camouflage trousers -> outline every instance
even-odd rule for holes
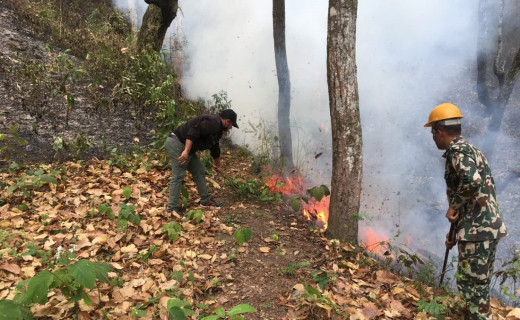
[[[458,241],[458,248],[459,252],[457,285],[459,292],[470,310],[465,319],[492,319],[491,309],[489,295],[489,286],[492,274],[498,240],[487,240],[478,242]]]

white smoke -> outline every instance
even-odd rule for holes
[[[443,102],[452,102],[459,106],[463,114],[469,114],[477,104],[475,88],[478,0],[438,1],[414,0],[381,1],[359,1],[357,27],[357,58],[361,116],[363,130],[364,162],[362,209],[373,220],[361,222],[361,229],[371,227],[390,236],[401,230],[402,239],[412,238],[415,249],[425,250],[437,257],[444,256],[444,236],[450,226],[444,216],[447,207],[442,151],[436,149],[429,128],[422,128],[432,108]],[[240,130],[234,129],[233,138],[236,143],[253,146],[255,142],[248,123],[276,122],[278,92],[274,57],[271,1],[233,0],[179,1],[180,10],[175,23],[182,23],[182,31],[187,43],[184,48],[185,67],[182,85],[189,97],[210,100],[213,94],[226,91],[239,118]],[[286,43],[291,82],[291,124],[293,131],[295,154],[304,158],[296,160],[321,173],[315,184],[330,184],[331,164],[331,150],[330,123],[326,74],[326,41],[328,0],[287,0],[286,5]],[[124,7],[127,1],[119,0],[117,5]],[[144,9],[136,9],[140,20]]]

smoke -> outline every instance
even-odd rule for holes
[[[400,231],[401,239],[412,239],[413,249],[426,251],[438,258],[444,255],[444,236],[450,227],[444,215],[447,207],[445,192],[443,152],[436,149],[429,128],[422,128],[432,108],[443,101],[457,104],[464,115],[463,128],[478,104],[475,91],[478,9],[478,0],[441,1],[402,0],[398,1],[359,1],[357,32],[357,58],[364,159],[362,210],[371,218],[361,222],[361,228],[374,228],[390,237]],[[184,50],[185,67],[182,85],[189,97],[210,100],[213,94],[226,91],[239,118],[240,130],[234,129],[232,137],[235,142],[254,149],[257,143],[253,128],[262,123],[276,123],[278,93],[273,45],[271,1],[217,0],[179,1],[180,11],[174,23],[183,27],[169,27],[187,40]],[[323,183],[330,185],[332,156],[326,73],[326,41],[328,0],[287,0],[286,5],[286,43],[291,82],[291,121],[296,159],[314,180],[315,185]],[[504,215],[510,231],[517,231],[512,226],[512,209],[504,208]],[[128,1],[118,0],[118,5],[123,8]],[[140,21],[145,10],[137,8]],[[510,236],[508,246],[517,247]],[[494,172],[502,170],[491,163]],[[481,137],[476,137],[475,143],[481,142]]]

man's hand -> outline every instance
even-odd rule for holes
[[[178,160],[179,164],[183,165],[188,159],[189,155],[189,152],[185,150],[181,153],[181,155],[182,156],[178,157]]]
[[[454,234],[452,240],[450,240],[450,233],[449,231],[446,235],[446,237],[445,244],[447,249],[450,250],[457,242],[456,237]]]
[[[459,216],[459,212],[457,211],[456,211],[450,207],[449,206],[447,213],[446,212],[446,217],[449,221],[450,223],[454,223],[458,220]]]

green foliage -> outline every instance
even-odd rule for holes
[[[417,301],[417,304],[419,312],[424,312],[432,316],[436,319],[444,319],[445,315],[447,315],[448,309],[442,302],[444,299],[444,297],[435,297],[434,299],[428,302],[423,301],[421,300]]]
[[[190,219],[194,220],[196,223],[200,223],[202,221],[203,215],[203,211],[199,209],[195,209],[197,210],[189,210],[189,212],[187,214],[187,218]]]
[[[52,145],[55,152],[55,158],[59,153],[59,152],[63,150],[69,152],[71,152],[78,156],[83,152],[93,148],[95,145],[88,137],[87,133],[78,133],[73,140],[67,141],[60,137],[54,136]]]
[[[329,274],[328,272],[321,270],[316,270],[311,273],[312,277],[313,280],[318,283],[319,287],[323,290],[328,284],[334,284],[333,278],[339,276],[336,274]]]
[[[257,199],[264,202],[277,203],[282,203],[282,198],[280,193],[271,193],[267,187],[264,182],[254,178],[244,178],[240,176],[237,176],[231,180],[226,180],[226,184],[236,190],[238,194],[249,199]]]
[[[139,260],[141,260],[147,263],[149,259],[153,254],[155,252],[159,250],[158,246],[152,245],[146,252],[142,252],[138,254],[136,258]]]
[[[107,202],[107,203],[100,204],[97,209],[97,212],[94,208],[90,211],[93,216],[97,214],[98,214],[101,216],[105,216],[105,215],[110,219],[114,219],[115,217],[115,215],[112,209],[111,204]]]
[[[39,273],[33,278],[20,282],[17,286],[18,294],[13,298],[13,303],[22,308],[31,306],[34,304],[45,304],[48,300],[48,292],[51,290],[58,290],[69,300],[76,303],[80,300],[84,300],[87,305],[91,303],[89,298],[85,291],[85,288],[92,290],[97,282],[109,283],[108,272],[112,270],[111,264],[94,262],[87,260],[80,260],[73,264],[69,264],[64,268],[58,269],[54,271],[44,270]]]
[[[28,144],[28,142],[22,138],[18,136],[18,126],[14,125],[10,125],[8,133],[0,133],[0,159],[6,160],[6,161],[16,154],[21,154],[23,153],[19,150]]]
[[[189,198],[189,194],[187,189],[186,189],[184,185],[182,185],[181,188],[181,197],[182,203],[184,207],[187,207]]]
[[[135,206],[130,204],[131,205],[129,205],[125,203],[121,203],[120,206],[120,210],[118,216],[118,220],[116,221],[116,225],[119,230],[123,232],[127,230],[128,224],[129,222],[137,226],[139,226],[141,220],[141,216],[135,213]]]
[[[319,186],[316,186],[309,189],[307,189],[307,193],[317,201],[321,201],[324,196],[328,196],[330,195],[330,191],[327,186],[323,185]]]
[[[244,243],[249,241],[251,237],[251,230],[248,228],[239,228],[234,234],[234,238],[238,245],[240,246]]]
[[[513,284],[517,283],[520,278],[520,254],[517,253],[512,259],[503,263],[502,266],[503,269],[495,272],[494,276],[500,279],[500,286],[502,294],[507,297],[516,302],[519,299],[510,291],[515,291],[510,289],[512,289]],[[510,285],[504,285],[506,281],[510,281]]]
[[[32,320],[33,316],[29,308],[19,305],[10,300],[0,299],[0,319],[21,320]]]
[[[231,100],[228,100],[228,95],[226,91],[221,91],[212,95],[213,101],[213,102],[208,108],[208,110],[212,113],[219,113],[224,110],[227,109],[231,109],[232,107]]]
[[[314,287],[304,284],[304,293],[300,296],[314,302],[316,302],[316,306],[317,306],[326,310],[334,309],[338,314],[342,314],[343,311],[329,298],[323,295],[320,290]],[[346,318],[348,317],[343,317]]]
[[[123,189],[123,195],[126,200],[130,199],[130,198],[132,194],[132,190],[130,186],[125,186]]]
[[[297,262],[299,263],[293,262],[289,263],[287,267],[277,272],[281,275],[286,275],[291,277],[295,276],[296,270],[299,268],[301,268],[309,266],[311,264],[310,263],[305,261],[303,262]]]
[[[328,196],[330,195],[330,191],[327,186],[323,185],[319,185],[321,186],[316,186],[306,190],[309,195],[317,201],[322,201],[323,197]],[[300,195],[297,195],[293,196],[288,200],[290,205],[293,210],[293,211],[298,212],[301,208],[303,204],[302,203],[302,202],[309,203],[309,199]]]
[[[308,199],[300,196],[299,195],[295,195],[289,199],[289,203],[294,212],[298,212],[301,209],[302,205],[302,201],[308,203]]]
[[[157,111],[171,105],[172,98],[172,94],[176,89],[174,79],[173,72],[161,57],[160,53],[153,50],[151,46],[146,46],[140,53],[132,52],[130,58],[125,59],[126,65],[122,72],[121,81],[117,83],[113,90],[113,97],[125,105],[130,107],[135,116],[137,128],[140,128],[144,119],[153,111]]]
[[[168,238],[173,242],[174,242],[178,239],[180,231],[182,230],[180,225],[178,223],[171,221],[171,222],[164,224],[162,228],[162,232],[167,234]]]
[[[178,299],[170,299],[167,303],[168,319],[171,320],[184,320],[188,318],[186,317],[194,314],[194,313],[189,302]]]
[[[257,309],[246,303],[240,304],[235,306],[228,311],[227,315],[230,319],[234,320],[245,319],[240,315],[247,313],[252,313],[257,312]],[[226,312],[223,307],[220,306],[213,311],[216,314],[207,316],[200,320],[211,320],[226,319]]]
[[[23,176],[15,178],[15,183],[7,188],[7,192],[12,193],[16,192],[20,192],[27,198],[31,198],[34,191],[39,189],[48,184],[60,184],[56,177],[61,175],[62,172],[57,170],[53,170],[49,173],[45,173],[43,169],[35,170],[27,170]]]

